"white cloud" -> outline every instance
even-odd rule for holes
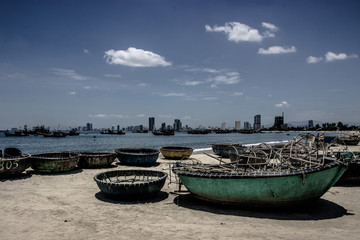
[[[311,63],[309,64],[313,63],[317,63],[324,60],[323,59],[322,57],[318,57],[310,56],[306,59],[307,63]]]
[[[273,24],[264,22],[262,22],[262,26],[267,29],[264,33],[264,37],[275,37],[275,34],[273,34],[279,30],[279,28]]]
[[[352,58],[357,58],[358,56],[356,54],[348,55],[344,53],[340,53],[338,54],[331,52],[327,52],[325,55],[325,60],[326,62],[330,62],[338,60],[344,60]]]
[[[261,48],[259,48],[258,53],[259,54],[267,55],[268,54],[279,54],[292,53],[296,52],[296,47],[293,46],[289,48],[284,47],[280,46],[272,46],[267,49]]]
[[[281,108],[285,108],[290,107],[290,104],[286,101],[282,101],[281,103],[277,104],[275,104],[275,107]]]
[[[212,27],[208,25],[205,26],[205,30],[208,32],[223,32],[226,34],[229,41],[233,41],[237,43],[240,42],[260,42],[263,40],[264,36],[261,35],[257,29],[252,28],[249,26],[245,24],[243,24],[239,22],[229,22],[222,26],[216,26]]]
[[[233,96],[242,96],[245,94],[242,92],[236,92],[231,95]]]
[[[83,52],[86,54],[90,53],[89,52],[89,50],[87,49],[83,49]]]
[[[205,83],[202,81],[185,81],[184,85],[189,86],[195,86],[200,85]]]
[[[175,118],[175,116],[173,115],[160,115],[162,114],[158,115],[158,117],[163,118]]]
[[[77,74],[74,70],[69,69],[53,68],[52,69],[53,73],[57,75],[62,76],[76,80],[87,80],[90,78],[88,77]]]
[[[129,116],[127,115],[111,114],[96,114],[94,115],[89,115],[90,118],[108,119],[113,118],[129,118]]]
[[[122,78],[122,75],[120,74],[105,74],[104,76],[108,78]]]
[[[214,77],[209,78],[207,81],[212,83],[211,86],[212,88],[217,87],[217,85],[222,84],[226,84],[228,85],[235,84],[241,81],[240,76],[241,75],[237,72],[227,72],[227,73],[220,75],[218,75]]]
[[[145,116],[145,114],[139,114],[134,117],[140,118],[144,118]]]
[[[66,94],[70,95],[76,95],[76,92],[75,91],[71,91]]]
[[[158,95],[165,97],[182,97],[187,95],[184,93],[176,93],[172,92],[174,93],[168,93],[162,94],[164,93],[158,93]]]
[[[202,98],[201,99],[201,100],[208,101],[216,100],[220,98],[216,97],[204,97]]]
[[[164,66],[168,66],[172,65],[172,63],[165,61],[164,57],[150,51],[146,51],[141,49],[137,49],[130,46],[127,50],[120,50],[116,51],[112,49],[105,52],[106,62],[110,64],[121,65],[135,67],[147,67]]]
[[[138,83],[137,86],[140,87],[146,87],[148,85],[145,83]]]
[[[181,119],[186,120],[192,119],[193,118],[189,116],[185,116]]]
[[[190,72],[199,72],[214,73],[220,73],[221,71],[216,69],[208,68],[198,68],[186,66],[184,66],[185,70],[185,71]]]
[[[265,22],[262,22],[262,26],[273,32],[275,32],[279,30],[279,28],[273,24]]]

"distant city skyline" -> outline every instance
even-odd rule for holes
[[[175,118],[189,126],[234,126],[236,120],[254,125],[254,115],[261,114],[261,125],[272,125],[275,117],[285,112],[286,122],[309,121],[356,123],[360,122],[359,94],[360,84],[360,44],[360,0],[309,0],[297,1],[269,0],[247,1],[221,0],[175,0],[69,1],[1,0],[0,8],[0,129],[9,129],[13,127],[44,125],[56,128],[59,124],[64,127],[74,127],[91,123],[98,129],[114,126],[148,125],[148,117],[155,117],[157,129],[164,122],[172,125]]]

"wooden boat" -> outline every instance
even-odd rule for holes
[[[175,132],[172,130],[161,130],[157,131],[152,131],[153,134],[159,136],[157,135],[167,136],[171,136],[175,135]]]
[[[79,155],[78,153],[68,152],[55,152],[53,153],[47,153],[37,154],[31,155],[31,166],[36,172],[51,173],[64,172],[69,171],[75,168],[77,165],[79,161]]]
[[[111,198],[130,200],[149,198],[155,196],[163,187],[167,177],[167,173],[159,171],[145,170],[115,170],[96,174],[94,179],[100,189],[102,193]]]
[[[226,165],[218,165],[219,167],[210,166],[188,165],[179,163],[173,167],[173,172],[177,174],[180,179],[182,184],[196,197],[207,201],[225,204],[237,204],[257,206],[276,206],[295,205],[319,198],[329,189],[335,184],[345,171],[353,156],[352,152],[345,155],[341,155],[341,159],[328,159],[324,165],[320,166],[306,167],[285,171],[251,171],[250,165],[246,164],[241,165],[237,165],[238,171],[236,171],[232,168],[225,172]]]
[[[243,152],[244,150],[244,146],[243,148],[242,143],[236,143],[234,144],[212,144],[212,149],[215,154],[221,157],[225,158],[229,158],[229,154],[232,153],[236,153]]]
[[[66,137],[67,135],[67,134],[60,131],[54,131],[54,132],[47,134],[43,134],[44,137],[50,137],[59,138]]]
[[[202,130],[188,130],[187,133],[190,134],[208,134],[212,132],[212,130],[206,129]]]
[[[157,161],[159,153],[160,153],[158,149],[138,148],[120,148],[115,150],[118,159],[122,164],[131,165],[149,165],[153,164]]]
[[[160,150],[161,154],[167,159],[185,159],[190,157],[193,152],[194,149],[190,147],[176,146],[164,146],[160,148]]]
[[[28,168],[30,167],[30,155],[25,154],[23,155],[20,150],[19,150],[15,148],[7,148],[4,150],[4,154],[0,153],[0,178],[8,178],[18,176]]]
[[[105,167],[109,167],[114,161],[116,157],[116,153],[112,152],[81,152],[80,154],[80,158],[78,164],[79,167],[84,168],[92,168]]]

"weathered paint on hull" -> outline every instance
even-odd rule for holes
[[[332,187],[345,171],[346,167],[342,165],[338,165],[331,168],[311,173],[288,176],[283,176],[248,178],[216,178],[189,176],[178,174],[179,177],[184,185],[194,196],[204,200],[226,204],[229,203],[233,204],[258,205],[293,205],[321,197],[326,191]]]

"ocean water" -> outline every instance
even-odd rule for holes
[[[236,133],[224,134],[218,134],[212,133],[204,135],[193,135],[185,133],[180,133],[176,132],[174,136],[156,136],[151,133],[138,133],[126,132],[126,135],[106,135],[97,133],[81,134],[78,136],[68,136],[64,138],[46,138],[42,136],[14,137],[5,137],[3,133],[0,133],[0,149],[11,147],[15,147],[19,149],[24,153],[29,154],[64,151],[84,152],[89,151],[93,152],[104,151],[113,151],[118,148],[159,148],[162,146],[184,146],[191,147],[198,151],[210,149],[212,143],[222,144],[227,143],[237,143],[242,142],[243,144],[272,143],[277,143],[286,142],[290,140],[298,134],[293,132],[282,132],[278,133],[272,132],[265,133],[245,134]]]

